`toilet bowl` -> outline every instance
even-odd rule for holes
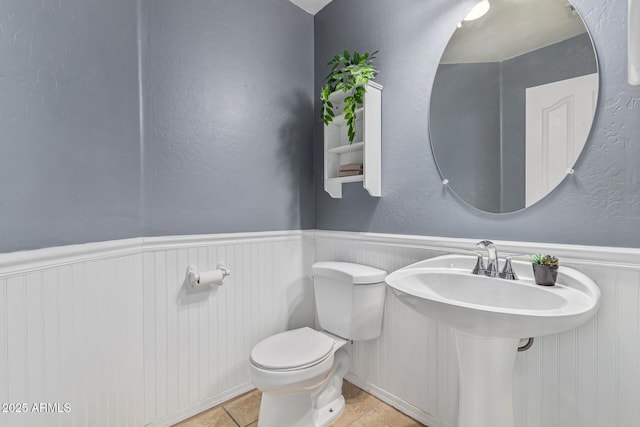
[[[264,339],[252,349],[249,364],[249,374],[252,381],[262,393],[262,397],[258,423],[259,427],[326,427],[339,416],[345,405],[342,393],[343,378],[350,368],[350,357],[345,347],[349,340],[368,340],[377,338],[381,332],[385,292],[384,280],[387,272],[372,267],[342,262],[319,262],[312,266],[319,324],[324,330],[319,331],[306,327],[283,332]]]
[[[249,368],[249,374],[252,381],[263,394],[259,418],[259,426],[326,426],[339,415],[344,407],[344,399],[341,394],[342,380],[349,368],[350,357],[343,347],[347,340],[305,327],[274,335],[262,341],[252,350]]]

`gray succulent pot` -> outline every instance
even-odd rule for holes
[[[552,267],[544,265],[536,264],[532,264],[533,267],[534,277],[536,284],[544,286],[551,286],[555,285],[557,277],[558,271],[558,267]]]

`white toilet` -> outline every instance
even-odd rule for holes
[[[342,262],[318,262],[312,266],[317,312],[322,332],[306,327],[280,333],[264,339],[252,349],[249,370],[251,381],[263,392],[259,416],[259,427],[316,427],[327,426],[341,414],[345,404],[342,394],[342,381],[350,366],[350,356],[343,347],[349,340],[364,341],[380,337],[385,295],[385,271],[364,265]]]

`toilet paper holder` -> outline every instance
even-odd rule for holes
[[[231,271],[226,267],[224,263],[219,263],[215,270],[200,272],[196,266],[190,265],[187,270],[186,280],[190,287],[196,287],[210,285],[222,285],[225,277],[231,275]]]

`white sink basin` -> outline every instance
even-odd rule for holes
[[[595,314],[599,306],[600,291],[596,284],[585,275],[573,269],[560,266],[556,286],[541,286],[534,283],[531,262],[513,261],[512,266],[520,280],[508,280],[471,274],[477,257],[460,255],[446,255],[419,262],[396,271],[387,276],[386,282],[401,301],[419,313],[448,325],[454,331],[458,356],[460,386],[459,401],[458,427],[514,427],[512,380],[518,346],[521,338],[552,334],[577,327]]]
[[[435,319],[461,332],[479,336],[520,338],[552,334],[574,328],[589,319],[597,310],[600,298],[600,290],[594,282],[582,273],[567,267],[560,267],[556,286],[542,286],[534,284],[531,263],[522,261],[513,261],[512,265],[520,280],[509,280],[470,274],[477,258],[463,255],[447,255],[416,263],[387,275],[386,281],[400,300],[421,314]]]

